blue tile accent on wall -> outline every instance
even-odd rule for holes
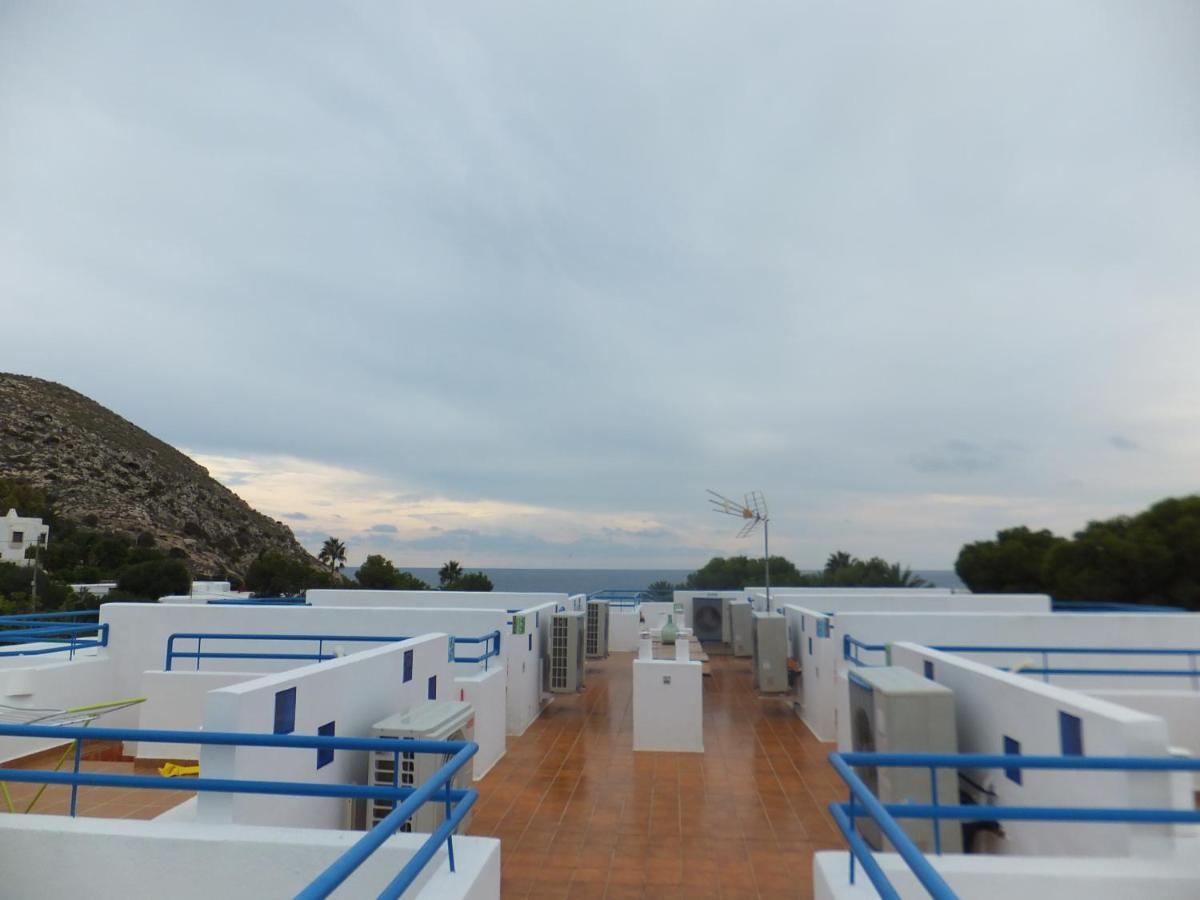
[[[802,615],[801,618],[801,629],[802,633],[806,631],[805,622],[807,617]]]
[[[811,655],[813,652],[813,644],[812,642],[813,640],[811,636],[807,638],[808,644],[808,653]]]
[[[1020,742],[1008,736],[1003,736],[1003,753],[1006,755],[1021,755],[1021,747]],[[1017,767],[1006,768],[1003,771],[1008,779],[1019,785],[1022,784],[1022,770]]]
[[[427,699],[432,700],[436,700],[437,692],[437,680],[436,676],[430,676],[428,680],[427,691]]]
[[[540,623],[540,612],[535,610],[535,628],[539,627]]]
[[[278,734],[291,734],[295,728],[295,720],[297,689],[293,687],[275,693],[273,733]]]
[[[926,659],[923,663],[923,667],[924,677],[929,680],[935,680],[935,672],[934,663]]]
[[[528,647],[529,651],[532,651],[532,634],[528,634]]]
[[[406,683],[412,680],[413,668],[413,649],[405,650],[403,664],[403,682]]]
[[[1059,717],[1061,754],[1065,756],[1084,756],[1082,734],[1082,724],[1080,718],[1060,710]]]
[[[335,752],[333,748],[318,748],[317,753],[317,769],[324,767],[333,761]],[[329,737],[335,736],[336,732],[335,726],[335,722],[332,721],[318,727],[318,736]]]

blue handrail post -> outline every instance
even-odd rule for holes
[[[81,766],[81,758],[83,739],[79,738],[74,741],[74,773],[78,776]],[[76,782],[71,785],[70,808],[70,817],[76,817],[78,787],[78,783]]]
[[[1043,677],[1044,683],[1049,683],[1049,674],[1047,670],[1049,669],[1048,662],[1048,653],[1044,651],[1042,652],[1043,668]]]
[[[446,838],[449,868],[452,873],[456,871],[453,846],[453,831]],[[447,793],[445,805],[445,820],[450,821],[453,812],[451,801],[448,793]],[[451,784],[448,781],[447,788]]]
[[[849,791],[848,805],[849,809],[848,814],[850,818],[851,827],[854,833],[857,834],[857,823],[854,792],[852,788]],[[852,886],[855,882],[855,863],[856,855],[852,847],[851,849],[849,864],[849,882]]]
[[[931,765],[929,769],[931,781],[931,802],[936,811],[939,804],[937,786],[937,768]],[[940,830],[940,820],[935,810],[933,820],[934,844],[935,853],[940,856],[942,854]]]
[[[197,636],[196,654],[196,671],[199,671],[200,667],[201,653],[201,646],[203,638],[202,636]]]
[[[318,661],[323,661],[323,638],[318,638],[318,651],[317,655],[318,657]]]

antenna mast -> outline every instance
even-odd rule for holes
[[[764,543],[764,562],[767,612],[772,611],[770,592],[769,521],[768,509],[765,497],[761,491],[753,491],[745,495],[743,503],[739,503],[710,489],[706,492],[710,495],[709,501],[715,512],[737,517],[743,519],[745,523],[737,535],[738,539],[749,536],[761,522],[763,527]]]

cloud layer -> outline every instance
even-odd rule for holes
[[[470,550],[469,565],[701,564],[706,553],[748,549],[705,510],[704,489],[766,491],[773,513],[773,547],[809,566],[836,548],[946,567],[962,543],[1021,522],[1065,530],[1196,487],[1200,247],[1200,8],[1192,3],[1008,3],[1002,15],[964,5],[915,2],[895,7],[709,4],[406,7],[134,3],[116,9],[0,5],[0,286],[7,339],[0,366],[66,382],[198,457],[245,498],[293,524],[310,544],[344,520],[353,559],[377,547],[417,564]]]

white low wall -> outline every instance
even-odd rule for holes
[[[1017,898],[1052,898],[1056,900],[1128,900],[1137,896],[1157,900],[1192,900],[1200,894],[1200,868],[1194,860],[1181,857],[1172,859],[1122,859],[1021,857],[976,854],[927,857],[959,897],[974,900],[1013,900]],[[877,900],[879,895],[858,866],[855,885],[848,884],[849,854],[838,851],[822,851],[814,855],[814,900]],[[897,854],[883,853],[874,856],[903,900],[928,900],[929,893],[919,884],[904,861]]]
[[[289,828],[273,828],[55,816],[0,816],[0,867],[5,897],[53,900],[125,900],[132,897],[169,896],[178,900],[243,900],[295,896],[360,838],[361,833]],[[500,841],[487,837],[454,837],[456,872],[450,873],[444,844],[404,896],[429,900],[497,900],[500,896]],[[378,895],[417,851],[426,835],[397,833],[374,853],[348,878],[338,896],[374,897]]]
[[[1167,724],[1170,746],[1187,751],[1191,756],[1200,758],[1200,692],[1171,690],[1167,691],[1120,689],[1116,690],[1088,690],[1083,692],[1090,696],[1162,718]],[[1193,775],[1194,788],[1200,791],[1200,771]]]
[[[474,781],[482,779],[506,751],[506,712],[505,695],[506,679],[503,669],[494,668],[489,671],[454,678],[454,687],[459,692],[456,699],[472,704],[475,712],[474,739],[480,748],[472,760]]]
[[[637,650],[641,627],[639,607],[610,607],[609,614],[609,652],[629,652]]]
[[[142,695],[148,699],[140,708],[138,727],[144,729],[173,730],[195,730],[200,727],[205,696],[210,690],[255,679],[260,676],[253,673],[221,672],[184,671],[146,671],[142,677]],[[126,752],[141,759],[194,760],[199,757],[199,745],[138,742],[126,742]]]
[[[1084,756],[1168,756],[1169,740],[1164,720],[1067,689],[1038,682],[955,656],[905,642],[892,647],[892,664],[925,675],[927,662],[932,668],[932,679],[953,691],[960,753],[1004,754],[1007,737],[1018,742],[1020,756],[1061,756],[1066,752],[1061,737],[1061,718],[1064,713],[1078,719]],[[994,792],[992,798],[997,806],[1040,806],[1194,808],[1189,779],[1180,773],[1146,772],[1063,771],[1024,769],[1019,771],[1020,783],[1000,770],[972,772],[973,781]],[[1165,856],[1175,852],[1172,826],[1011,821],[1002,823],[1006,837],[1001,843],[1001,852],[1022,855],[1108,856],[1137,854]]]
[[[645,627],[651,630],[660,630],[666,622],[668,615],[673,615],[674,603],[662,601],[641,602],[638,608]],[[679,627],[681,623],[677,621],[675,626]]]
[[[409,607],[418,608],[443,606],[476,609],[523,610],[550,604],[567,607],[569,596],[565,593],[541,592],[518,592],[414,591],[327,589],[314,589],[306,592],[306,599],[313,607],[336,606],[361,607]]]
[[[48,656],[14,657],[8,659],[22,661],[24,665],[11,665],[0,670],[0,704],[19,708],[59,710],[84,706],[137,696],[136,689],[120,692],[114,686],[113,667],[110,659],[77,654],[73,661],[50,662]],[[0,737],[0,763],[60,745],[63,741],[5,737]],[[111,724],[111,715],[102,724]]]
[[[118,697],[135,695],[141,690],[143,672],[163,670],[168,635],[178,632],[411,636],[439,632],[461,636],[480,636],[499,629],[503,664],[509,675],[509,731],[520,734],[540,711],[539,641],[511,639],[507,613],[498,609],[379,607],[277,607],[136,604],[104,604],[100,620],[110,622],[110,640],[106,652],[113,668],[113,691]],[[280,672],[303,664],[293,660],[228,660],[210,659],[201,661],[201,671]],[[240,641],[224,643],[208,639],[203,648],[243,652],[316,652],[316,642],[306,645],[273,641]],[[137,709],[107,718],[106,724],[135,727],[139,721]],[[324,652],[354,652],[381,644],[332,642]],[[180,659],[173,668],[195,670],[195,660]],[[195,641],[177,641],[177,649],[194,651]],[[459,665],[458,674],[468,675],[482,666]]]
[[[428,699],[455,699],[454,670],[447,658],[448,636],[426,636],[210,691],[206,695],[203,726],[206,731],[269,732],[274,731],[276,695],[295,688],[295,734],[316,735],[320,726],[333,722],[337,736],[370,736],[372,724]],[[223,778],[365,784],[367,776],[366,752],[336,751],[331,762],[318,769],[316,750],[261,747],[225,747],[203,746],[199,762],[206,777]],[[327,828],[342,827],[346,801],[305,797],[281,797],[205,793],[198,798],[197,821]],[[412,652],[411,678],[404,680],[405,654]],[[436,696],[428,698],[429,678],[436,678]]]
[[[820,588],[804,589],[772,589],[772,604],[775,608],[792,604],[824,612],[960,612],[1051,613],[1053,600],[1047,594],[972,594],[968,592],[953,592],[943,589],[834,589]],[[765,592],[755,589],[747,592],[748,598],[765,607]]]
[[[801,692],[798,698],[804,720],[821,740],[841,740],[845,732],[845,669],[849,664],[843,659],[843,638],[848,635],[871,645],[906,640],[926,646],[952,645],[999,646],[1127,647],[1200,648],[1200,614],[1143,614],[919,612],[840,612],[826,616],[823,611],[796,605],[803,615],[789,615],[789,640],[801,649]],[[1051,659],[1051,666],[1126,667],[1164,668],[1163,657],[1060,655]],[[1096,676],[1050,676],[1051,682],[1083,690],[1107,688],[1147,688],[1147,678]],[[1021,663],[1042,665],[1029,654],[982,654],[965,656],[996,666]],[[1191,688],[1190,679],[1182,675],[1179,679],[1154,679],[1156,689]],[[886,661],[883,653],[863,653],[864,661],[880,664]],[[829,635],[823,639],[815,636],[818,629]],[[813,637],[812,654],[808,654],[809,637]],[[802,621],[804,640],[800,639]]]

